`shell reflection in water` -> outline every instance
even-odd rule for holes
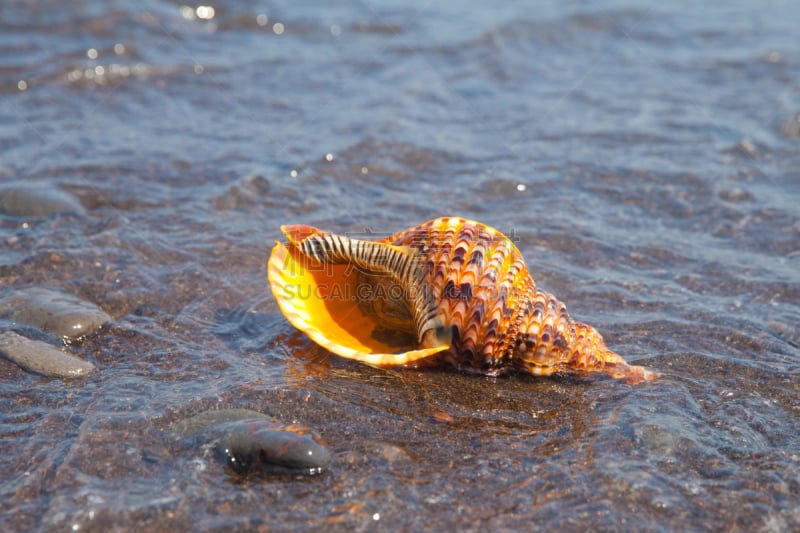
[[[438,218],[382,239],[370,240],[330,233],[305,225],[282,226],[289,245],[276,242],[268,261],[268,273],[271,289],[285,317],[318,344],[338,355],[379,367],[449,365],[464,371],[492,375],[520,371],[535,375],[550,375],[557,372],[602,372],[634,382],[654,379],[656,374],[642,367],[630,365],[606,347],[601,336],[594,327],[572,320],[563,304],[553,296],[538,289],[514,243],[494,228],[462,218]]]

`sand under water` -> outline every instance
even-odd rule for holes
[[[298,528],[520,530],[786,531],[800,528],[800,59],[798,6],[737,1],[714,7],[645,2],[545,3],[534,9],[467,2],[448,7],[412,1],[365,4],[227,2],[201,7],[151,0],[134,4],[17,2],[3,7],[0,28],[0,182],[0,260],[0,299],[32,289],[53,291],[111,318],[75,340],[4,313],[0,333],[13,333],[95,366],[85,377],[47,377],[0,358],[0,530],[189,530],[223,528],[286,530]],[[618,354],[662,374],[657,382],[633,385],[600,376],[484,378],[445,370],[379,370],[332,356],[295,331],[281,315],[266,283],[266,257],[283,223],[305,223],[337,232],[393,232],[445,214],[477,219],[513,237],[539,286],[564,300],[574,318],[595,325]],[[210,458],[203,448],[169,436],[176,423],[210,409],[252,409],[280,423],[310,427],[325,440],[333,460],[320,476],[255,471],[242,475]]]

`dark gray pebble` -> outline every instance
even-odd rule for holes
[[[29,339],[12,331],[0,332],[0,353],[26,370],[47,376],[65,378],[75,378],[87,376],[95,370],[95,365],[64,352],[56,347],[41,341]]]
[[[248,209],[257,206],[262,202],[269,191],[270,187],[266,178],[258,175],[251,175],[243,178],[232,184],[224,194],[220,195],[213,199],[213,206],[217,209],[223,210],[234,209]]]
[[[781,135],[788,138],[795,139],[800,138],[800,113],[797,113],[781,125],[780,131]]]
[[[52,334],[64,339],[73,340],[81,337],[93,331],[111,320],[110,316],[93,304],[80,299],[72,295],[52,290],[34,287],[15,291],[0,300],[0,313],[16,323],[34,326],[45,332]]]
[[[68,193],[56,188],[52,184],[40,183],[27,183],[15,182],[0,187],[0,212],[9,215],[19,217],[46,217],[54,214],[67,212],[79,214],[86,214],[83,206],[73,197]]]
[[[216,452],[235,472],[242,473],[252,470],[279,473],[314,474],[321,473],[331,460],[331,454],[321,437],[308,428],[295,425],[284,425],[273,422],[263,414],[245,409],[233,409],[229,410],[207,411],[178,423],[173,427],[179,432],[186,434],[196,431],[195,437],[201,441],[213,443]]]
[[[227,462],[229,466],[238,472],[245,472],[255,468],[268,471],[313,474],[321,473],[331,460],[331,455],[319,436],[307,428],[296,426],[287,426],[273,423],[266,419],[258,418],[216,424],[205,430],[217,441],[216,450]]]

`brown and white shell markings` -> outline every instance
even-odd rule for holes
[[[496,375],[514,370],[536,375],[548,375],[558,372],[604,372],[614,377],[636,381],[654,379],[654,372],[631,365],[607,348],[597,329],[571,319],[564,304],[549,294],[538,289],[514,243],[494,228],[462,218],[438,218],[385,238],[370,240],[334,234],[308,226],[297,225],[281,227],[288,240],[288,247],[277,241],[269,259],[268,274],[273,293],[286,319],[320,345],[334,353],[379,367],[398,366],[450,365],[465,371]]]

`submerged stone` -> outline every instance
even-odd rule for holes
[[[0,314],[4,315],[14,322],[33,326],[43,331],[68,340],[75,340],[93,331],[111,320],[110,316],[93,304],[72,295],[48,289],[34,287],[29,289],[18,290],[0,299]]]
[[[233,209],[249,209],[256,206],[261,202],[270,190],[269,183],[267,179],[259,175],[250,175],[239,180],[228,188],[226,192],[214,198],[213,205],[216,209],[224,210]]]
[[[796,114],[782,124],[780,128],[780,134],[785,137],[792,139],[796,139],[800,138],[800,113],[796,113]]]
[[[256,468],[267,471],[313,474],[321,473],[331,460],[330,452],[318,435],[308,428],[297,426],[285,426],[273,423],[263,418],[257,418],[216,424],[206,430],[217,439],[216,452],[225,459],[231,468],[240,473]]]
[[[12,331],[0,332],[0,353],[26,370],[47,376],[65,378],[77,378],[87,376],[95,370],[95,365],[64,352],[60,349],[44,342],[27,338]]]
[[[46,217],[54,214],[67,212],[79,214],[86,214],[83,206],[70,194],[45,183],[26,183],[16,182],[0,187],[0,212],[9,215],[19,217]]]
[[[331,461],[331,454],[321,437],[309,428],[296,425],[283,425],[272,421],[261,413],[244,409],[232,409],[228,410],[207,411],[186,419],[176,424],[173,429],[184,435],[194,434],[196,439],[213,444],[216,454],[238,474],[254,470],[275,473],[320,474]]]

